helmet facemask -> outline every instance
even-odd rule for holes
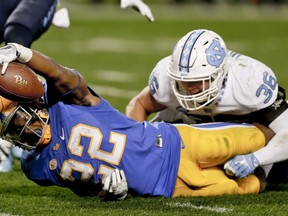
[[[168,69],[168,75],[171,80],[171,85],[174,93],[178,101],[182,107],[190,111],[201,109],[211,103],[219,96],[223,81],[226,74],[224,68],[226,53],[226,45],[219,35],[208,30],[197,30],[190,32],[180,39],[173,51]],[[202,82],[202,91],[194,94],[189,93],[182,85],[183,82],[187,82],[191,83],[196,82]]]
[[[40,144],[46,144],[47,140],[45,136],[48,132],[50,134],[50,128],[48,124],[49,122],[49,115],[48,111],[44,108],[43,109],[33,108],[27,104],[21,104],[17,106],[11,112],[3,116],[1,121],[3,125],[2,125],[0,133],[2,138],[24,149],[28,150],[32,150],[36,148]],[[31,127],[31,124],[35,123],[37,120],[37,127]],[[48,141],[50,141],[51,137],[50,138]]]
[[[184,88],[182,83],[188,81],[180,81],[171,79],[171,84],[173,91],[181,106],[185,108],[190,111],[197,110],[208,105],[212,102],[219,96],[221,87],[223,81],[222,77],[217,74],[217,72],[216,72],[211,75],[207,77],[197,79],[197,78],[192,81],[191,82],[191,78],[188,82],[190,83],[197,82],[202,82],[202,91],[198,93],[194,94],[192,94],[189,92]],[[220,87],[219,83],[221,83]]]

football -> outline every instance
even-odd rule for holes
[[[44,93],[44,89],[43,85],[34,71],[24,64],[16,62],[10,62],[4,75],[0,74],[0,95],[10,100],[18,102],[25,101],[34,100],[42,97]],[[2,66],[0,63],[0,71],[2,70]]]

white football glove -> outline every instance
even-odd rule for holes
[[[8,154],[9,156],[11,153],[11,149],[12,151],[13,144],[5,140],[1,139],[0,140],[0,161],[4,159],[5,156],[6,158]]]
[[[17,59],[18,57],[18,53],[16,47],[12,45],[7,45],[7,46],[0,48],[0,63],[3,65],[1,73],[4,74],[5,74],[7,68],[9,63]]]
[[[102,183],[102,186],[103,190],[107,192],[109,197],[109,198],[119,200],[124,200],[128,193],[128,187],[125,174],[123,170],[121,170],[115,169],[111,174],[110,176],[106,176]]]
[[[259,166],[259,162],[257,158],[253,155],[255,154],[248,154],[246,155],[239,155],[227,161],[224,165],[224,169],[227,175],[232,176],[238,177],[239,178],[243,178],[254,172],[255,169]]]
[[[153,22],[155,20],[153,16],[150,8],[141,0],[121,0],[121,4],[120,5],[122,9],[128,8],[132,8],[141,13],[141,15],[146,17],[150,22]]]
[[[1,48],[0,49],[0,63],[3,65],[1,73],[2,75],[5,74],[7,68],[9,63],[17,59],[18,60],[23,63],[25,63],[29,61],[32,57],[32,50],[23,46],[19,44],[13,43],[7,43],[9,44]]]
[[[13,144],[5,140],[1,139],[0,140],[0,172],[7,172],[12,171],[13,165],[11,155],[11,150],[13,146]]]
[[[67,8],[62,8],[55,12],[55,13],[52,20],[52,24],[57,27],[64,28],[69,28],[70,24],[70,20]]]

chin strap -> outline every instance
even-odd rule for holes
[[[51,132],[50,125],[47,125],[45,129],[44,133],[40,140],[38,145],[46,145],[50,143],[52,136],[51,137]]]

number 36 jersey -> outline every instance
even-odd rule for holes
[[[227,74],[222,85],[218,98],[208,105],[201,109],[192,111],[188,111],[181,107],[177,99],[174,94],[170,84],[170,79],[167,74],[167,66],[170,60],[170,56],[164,58],[158,62],[151,74],[149,80],[149,86],[151,94],[159,103],[164,105],[169,108],[158,113],[158,121],[162,120],[170,122],[181,120],[186,123],[201,123],[214,121],[212,118],[220,114],[233,116],[245,115],[270,106],[276,100],[278,92],[278,84],[275,75],[271,69],[261,62],[250,57],[230,51],[228,51],[224,69]],[[224,119],[216,120],[217,121],[221,121]],[[202,118],[202,122],[199,118]]]
[[[116,168],[123,169],[126,175],[128,186],[130,189],[141,195],[158,195],[171,197],[173,193],[178,171],[180,153],[181,145],[180,136],[176,128],[170,124],[162,123],[137,122],[130,119],[112,107],[108,102],[101,98],[101,103],[95,106],[87,107],[83,106],[66,104],[60,101],[48,107],[49,109],[52,139],[50,143],[40,151],[25,152],[22,156],[21,164],[26,177],[40,185],[56,185],[66,187],[77,187],[81,183],[90,182],[99,183],[104,176],[109,174]]]

